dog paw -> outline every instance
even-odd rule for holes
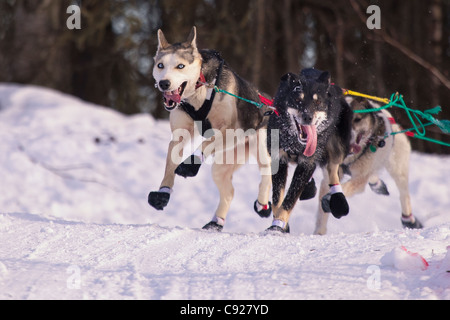
[[[317,192],[317,188],[315,182],[316,181],[312,178],[308,183],[302,193],[299,199],[301,201],[309,200],[314,198],[315,197]]]
[[[149,196],[148,197],[148,203],[157,210],[163,210],[167,205],[170,199],[170,193],[168,192],[150,192]]]
[[[324,212],[332,213],[332,214],[335,218],[339,219],[349,214],[349,206],[347,201],[343,193],[338,192],[333,194],[330,193],[324,196],[321,201],[322,208]]]
[[[190,177],[194,177],[198,174],[200,167],[202,163],[202,159],[199,157],[195,155],[191,155],[191,156],[178,166],[176,170],[175,171],[176,174],[185,178]]]
[[[290,232],[289,224],[286,229],[284,229],[278,226],[272,226],[265,230],[267,231],[265,232],[272,233],[289,234]]]
[[[423,227],[422,223],[415,217],[412,215],[408,217],[407,217],[402,216],[402,218],[401,220],[403,228],[414,229],[422,229]]]
[[[369,185],[372,191],[376,193],[376,194],[389,196],[390,195],[386,185],[381,179],[377,182],[373,184],[369,183]]]
[[[343,193],[336,193],[331,195],[330,200],[330,209],[332,214],[335,218],[339,219],[349,214],[349,206],[347,201]]]
[[[256,200],[254,204],[254,209],[257,214],[262,218],[269,218],[272,212],[272,207],[271,202],[268,202],[268,204],[264,206],[260,204],[258,200]]]
[[[202,227],[204,228],[201,229],[210,231],[221,232],[223,230],[223,226],[214,221],[212,221],[210,222],[204,226]]]
[[[289,234],[290,232],[290,230],[289,223],[285,223],[279,220],[274,220],[273,225],[266,229],[266,232],[270,233],[274,233]]]

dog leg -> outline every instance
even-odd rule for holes
[[[254,204],[254,210],[259,216],[263,218],[267,218],[271,215],[272,211],[272,205],[270,201],[269,202],[270,191],[272,184],[272,179],[271,175],[268,175],[266,171],[269,169],[270,171],[270,165],[259,164],[261,175],[261,180],[259,186],[259,190],[257,199]]]
[[[215,183],[218,189],[220,194],[220,198],[219,205],[211,222],[210,222],[203,227],[204,230],[222,231],[232,200],[234,196],[234,188],[232,184],[232,179],[233,173],[241,166],[237,164],[220,164],[214,163],[212,167],[212,176]]]
[[[327,225],[329,216],[329,212],[324,212],[324,211],[321,204],[321,199],[328,193],[329,189],[329,180],[327,170],[323,170],[323,180],[322,180],[319,192],[319,203],[316,220],[316,224],[314,234],[317,235],[325,235],[327,232]]]
[[[383,180],[382,180],[376,175],[372,175],[369,179],[369,185],[372,191],[376,193],[376,194],[388,196],[390,195],[387,187]]]
[[[170,199],[170,195],[174,184],[175,175],[174,172],[177,165],[172,158],[172,152],[176,145],[180,143],[184,144],[183,142],[179,142],[171,141],[169,144],[168,152],[166,161],[166,165],[164,177],[160,187],[159,191],[155,192],[150,192],[148,199],[149,204],[158,210],[163,210],[167,205]]]
[[[312,199],[316,196],[317,192],[317,189],[314,178],[312,176],[310,180],[307,184],[299,199],[300,201],[304,201]]]
[[[206,158],[218,151],[226,150],[224,138],[225,136],[226,126],[220,129],[216,129],[212,128],[207,130],[204,136],[206,138],[195,151],[193,154],[186,159],[176,168],[175,172],[176,174],[185,178],[190,177],[195,177],[198,173],[201,166]],[[201,123],[196,125],[201,128]]]
[[[287,178],[288,172],[288,164],[281,160],[278,167],[276,172],[272,176],[273,191],[272,192],[272,200],[274,213],[280,209],[284,195]]]
[[[272,205],[269,200],[270,194],[270,190],[272,185],[271,166],[271,159],[270,155],[267,151],[266,144],[267,135],[265,134],[265,130],[259,130],[258,135],[258,139],[257,141],[258,145],[257,150],[249,150],[256,158],[258,163],[261,179],[259,186],[259,190],[257,199],[254,204],[254,210],[259,216],[263,218],[267,218],[271,215],[272,211]],[[261,136],[262,133],[265,136]]]
[[[400,197],[402,212],[404,216],[411,216],[412,212],[410,201],[409,190],[409,156],[404,155],[394,159],[390,160],[388,165],[386,168],[389,173],[393,178],[400,193]]]
[[[345,196],[349,198],[356,194],[364,192],[365,189],[368,182],[368,177],[366,176],[361,176],[358,174],[353,174],[352,178],[348,181],[342,185],[343,192]]]
[[[332,185],[336,185],[340,184],[339,171],[339,164],[331,163],[330,162],[327,166],[327,170],[329,179],[329,184]]]
[[[280,220],[282,215],[282,206],[287,178],[288,172],[288,163],[283,159],[276,158],[277,159],[273,159],[272,165],[274,165],[276,160],[278,164],[277,168],[272,167],[273,174],[272,175],[272,182],[273,188],[272,192],[273,210],[273,215],[274,219],[271,227],[266,230],[271,231],[278,231],[284,233],[289,233],[287,222]]]
[[[208,129],[208,135],[207,140],[203,141],[199,148],[197,148],[193,154],[186,159],[176,168],[175,173],[176,174],[185,178],[191,177],[195,177],[198,173],[201,166],[208,155],[204,155],[203,150],[205,150],[209,144],[215,144],[215,135],[218,130],[212,129]],[[202,124],[197,122],[195,122],[201,133],[201,128]]]
[[[288,223],[291,212],[303,191],[309,179],[313,174],[316,167],[314,163],[300,163],[295,170],[289,189],[282,203],[281,207],[277,207],[277,209],[274,213],[274,220],[271,227],[267,230],[274,231],[289,232],[289,227]],[[287,173],[287,167],[286,170]],[[274,201],[275,204],[275,198]]]
[[[388,170],[395,182],[399,191],[400,195],[400,199],[402,211],[402,215],[401,220],[403,227],[413,229],[420,229],[424,227],[419,220],[412,214],[412,210],[409,189],[409,183],[407,165],[406,168],[402,169],[398,167],[395,169]],[[396,171],[397,168],[400,171]]]
[[[254,209],[257,214],[263,218],[267,218],[271,216],[272,210],[272,205],[269,200],[270,190],[272,183],[271,176],[263,173],[261,175],[261,181],[259,187],[258,197],[254,204]],[[260,166],[260,167],[260,172],[268,169]]]
[[[339,164],[333,163],[329,163],[327,167],[329,179],[330,191],[326,196],[322,198],[322,207],[325,212],[331,212],[335,218],[339,219],[345,216],[349,213],[349,207],[341,186],[338,171],[339,173]]]
[[[409,189],[409,165],[410,147],[408,141],[403,135],[398,135],[396,138],[395,146],[387,164],[386,169],[394,180],[399,191],[402,211],[402,216],[401,220],[403,227],[407,228],[418,229],[423,228],[423,226],[419,220],[412,214],[412,210]]]
[[[175,180],[175,170],[181,161],[184,146],[190,141],[193,135],[193,121],[185,115],[183,111],[174,110],[171,114],[170,119],[172,135],[172,140],[169,144],[166,158],[165,173],[162,182],[161,182],[159,191],[149,193],[148,202],[151,206],[158,210],[163,210],[168,204]]]

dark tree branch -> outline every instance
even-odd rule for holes
[[[450,90],[450,80],[436,67],[418,55],[395,39],[389,35],[384,31],[382,29],[378,30],[375,29],[370,32],[375,32],[382,40],[401,52],[406,56],[417,63],[430,72],[446,87]],[[360,7],[356,0],[350,0],[353,9],[363,23],[366,23],[367,18],[362,12]]]

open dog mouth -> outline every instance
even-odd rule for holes
[[[313,156],[317,148],[317,129],[315,125],[301,125],[299,121],[298,121],[296,117],[293,117],[295,122],[296,127],[298,132],[298,138],[301,144],[306,145],[305,149],[303,154],[307,157],[309,157]]]
[[[355,143],[351,143],[350,150],[350,154],[357,154],[361,152],[362,150],[362,148],[361,143],[363,139],[365,134],[364,132],[360,132],[357,136],[355,141],[353,142]]]
[[[184,81],[179,88],[173,91],[167,91],[163,92],[164,98],[164,102],[165,108],[167,111],[171,111],[177,107],[181,101],[182,97],[182,96],[187,85],[187,81]]]

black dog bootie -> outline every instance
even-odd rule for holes
[[[157,210],[163,210],[167,205],[170,199],[170,188],[161,188],[160,191],[156,192],[150,192],[148,198],[148,203]]]
[[[422,229],[423,227],[422,223],[414,216],[411,214],[410,216],[406,216],[402,215],[401,221],[404,228],[413,229]]]
[[[270,233],[274,233],[289,234],[290,232],[290,228],[289,223],[286,223],[280,220],[274,220],[271,226],[267,229],[266,228],[266,232]]]
[[[184,162],[179,165],[175,171],[176,174],[185,178],[190,177],[195,177],[198,173],[202,163],[202,159],[199,156],[195,155],[191,155],[191,156],[184,161]]]
[[[214,218],[207,224],[201,228],[204,230],[216,232],[221,232],[223,229],[225,222],[225,220],[216,216],[214,216]]]
[[[272,207],[271,202],[267,202],[269,203],[266,205],[261,205],[257,199],[254,204],[254,209],[257,214],[262,218],[269,218],[272,212]]]
[[[376,194],[389,196],[390,195],[387,187],[385,183],[381,179],[377,182],[373,184],[369,183],[369,185],[372,191],[376,193]]]
[[[330,192],[322,198],[321,202],[323,211],[326,212],[331,212],[335,218],[339,219],[349,214],[349,206],[345,196],[342,191],[342,187],[340,185],[330,186]]]
[[[301,195],[299,199],[300,201],[304,201],[312,199],[316,196],[317,190],[317,189],[314,178],[312,178],[307,184]]]

